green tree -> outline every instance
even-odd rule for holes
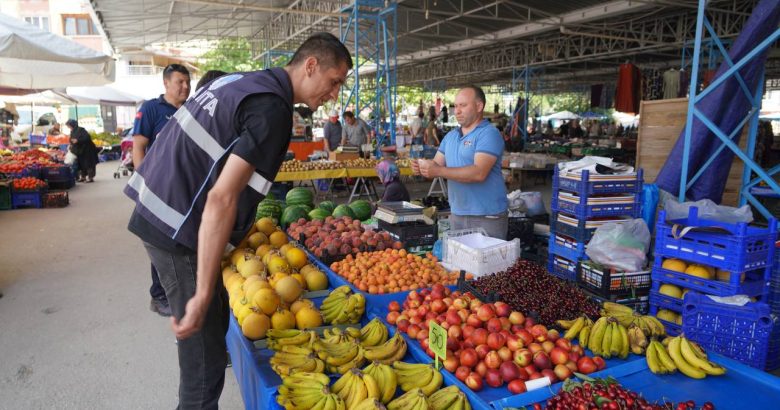
[[[198,65],[202,72],[213,70],[219,70],[227,72],[248,71],[255,70],[263,68],[263,61],[253,60],[251,45],[248,40],[241,38],[230,38],[217,41],[212,49],[202,55],[198,61]]]

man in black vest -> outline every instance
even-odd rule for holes
[[[225,335],[229,322],[227,299],[224,288],[218,281],[221,259],[228,243],[237,245],[253,224],[255,208],[268,191],[284,159],[291,138],[293,103],[304,103],[314,111],[329,100],[335,100],[352,64],[350,53],[336,37],[327,33],[316,33],[300,46],[286,67],[253,72],[228,74],[217,79],[202,88],[180,108],[161,132],[160,137],[124,190],[137,203],[128,228],[143,240],[145,248],[157,269],[172,310],[172,328],[177,338],[180,372],[179,409],[216,409],[224,382],[226,359]]]

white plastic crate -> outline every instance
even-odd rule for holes
[[[483,228],[475,228],[455,231],[449,231],[444,234],[442,253],[444,262],[455,269],[467,271],[478,277],[505,270],[512,266],[520,258],[521,244],[519,238],[511,241],[506,241],[494,238],[488,236]]]

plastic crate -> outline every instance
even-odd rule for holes
[[[764,303],[749,303],[743,306],[736,306],[717,303],[705,295],[689,293],[685,295],[683,313],[683,331],[687,338],[700,344],[706,351],[719,353],[758,369],[764,369],[767,364],[767,355],[769,347],[770,339],[776,326],[776,318],[771,317],[768,305]]]
[[[674,311],[678,313],[682,313],[683,309],[683,299],[676,298],[666,295],[662,294],[657,290],[654,289],[649,292],[649,299],[652,304],[660,309],[665,309]]]
[[[551,222],[551,232],[553,232],[568,236],[579,242],[588,243],[595,233],[597,228],[585,228],[586,220],[580,220],[577,227],[557,220],[556,221],[557,215],[553,214],[553,219]]]
[[[653,281],[657,281],[674,284],[683,288],[694,290],[701,293],[719,296],[730,296],[740,294],[751,296],[759,296],[766,295],[769,290],[767,284],[769,280],[769,267],[765,267],[761,269],[745,272],[745,278],[744,282],[740,282],[740,274],[732,274],[729,282],[714,280],[710,280],[687,274],[662,268],[663,258],[656,255],[656,259],[652,272],[652,277]]]
[[[74,178],[73,177],[72,169],[68,166],[64,166],[48,167],[49,166],[41,168],[41,179],[51,182],[67,182]]]
[[[548,240],[548,247],[550,255],[557,255],[573,261],[585,260],[589,259],[585,252],[585,243],[579,243],[570,238],[552,233],[551,234]]]
[[[589,170],[583,170],[579,179],[565,176],[560,176],[560,170],[556,166],[553,181],[553,185],[554,189],[575,192],[582,196],[627,193],[641,193],[643,184],[643,172],[640,168],[634,177],[629,178],[623,177],[619,180],[607,180],[597,179],[591,180],[591,176]]]
[[[448,231],[444,236],[442,253],[444,258],[444,262],[452,266],[456,269],[468,271],[478,277],[505,270],[513,265],[520,256],[521,248],[519,240],[505,241],[489,237],[483,228]]]
[[[569,214],[581,219],[587,219],[603,217],[630,216],[635,218],[639,217],[641,209],[639,199],[639,195],[634,195],[635,197],[633,201],[629,203],[611,203],[587,204],[587,197],[581,196],[578,203],[575,203],[567,201],[559,200],[557,192],[553,191],[552,204],[551,208],[553,212],[561,212]]]
[[[0,182],[0,210],[7,210],[12,209],[11,184],[10,181],[4,180]]]
[[[437,225],[428,225],[424,223],[411,222],[407,223],[391,224],[379,219],[378,224],[380,229],[388,232],[395,240],[403,243],[406,248],[425,246],[430,246],[434,244],[438,238],[438,229]]]
[[[533,219],[526,217],[508,217],[508,227],[507,240],[518,239],[524,244],[530,243],[533,241],[534,231],[534,223]]]
[[[640,294],[646,294],[652,285],[650,271],[630,272],[621,272],[590,262],[581,262],[578,274],[578,283],[584,288],[604,298],[639,295]]]
[[[777,236],[777,221],[773,218],[769,219],[769,229],[753,227],[745,223],[731,224],[698,218],[698,208],[691,206],[688,218],[670,221],[666,221],[665,211],[660,211],[656,228],[655,256],[673,257],[733,272],[742,272],[770,266],[773,260],[775,243]],[[684,233],[683,227],[699,227]]]
[[[644,295],[633,297],[615,297],[605,298],[587,291],[584,292],[593,300],[599,303],[602,303],[608,301],[631,307],[636,312],[643,315],[649,314],[649,295]]]
[[[42,208],[42,200],[40,191],[25,191],[23,192],[13,191],[11,195],[12,201],[12,209],[27,208]]]
[[[457,288],[460,292],[464,293],[469,292],[481,301],[485,303],[493,303],[499,300],[499,296],[494,292],[489,293],[491,294],[484,294],[480,291],[475,288],[470,282],[466,280],[465,271],[461,271],[460,276],[457,282]]]
[[[676,336],[682,333],[682,326],[659,318],[656,318],[664,325],[667,335],[672,336]],[[653,294],[651,291],[649,301],[649,314],[655,317],[659,309],[667,309],[672,310],[667,307],[658,305],[656,300],[653,298]]]
[[[42,204],[43,208],[61,208],[69,206],[69,197],[67,191],[51,191],[42,194]]]
[[[577,274],[579,267],[577,261],[570,260],[555,254],[550,253],[549,255],[548,270],[551,274],[559,278],[569,281],[577,281]]]

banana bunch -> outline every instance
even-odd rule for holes
[[[269,361],[273,370],[278,374],[282,376],[288,376],[300,372],[324,373],[325,369],[325,363],[319,359],[312,349],[307,347],[293,346],[282,346],[281,349],[274,354]]]
[[[275,351],[280,351],[283,346],[288,346],[311,347],[314,342],[318,339],[316,332],[312,331],[304,331],[296,329],[269,329],[266,334],[268,348]]]
[[[332,343],[322,340],[314,341],[313,348],[317,357],[325,362],[327,371],[330,373],[344,374],[353,368],[362,366],[365,360],[364,351],[358,342],[353,340],[348,342]]]
[[[365,352],[365,358],[371,361],[376,361],[383,364],[391,364],[401,359],[406,355],[407,349],[407,345],[404,338],[400,334],[400,332],[396,332],[394,336],[382,344],[375,346],[369,346],[364,348]]]
[[[323,334],[322,340],[329,343],[335,344],[342,343],[353,342],[359,339],[360,335],[360,329],[349,327],[343,330],[339,328],[335,327],[333,328],[328,328],[324,329]]]
[[[556,321],[556,324],[565,329],[567,329],[563,337],[569,340],[573,340],[579,335],[587,328],[591,327],[593,323],[587,316],[581,316],[576,319],[571,321],[561,320]]]
[[[434,410],[471,410],[471,406],[467,398],[464,393],[460,391],[458,387],[453,385],[443,389],[439,390],[427,398],[431,409]]]
[[[371,376],[363,372],[359,369],[353,368],[344,373],[332,386],[332,391],[342,399],[346,405],[346,409],[351,410],[355,409],[358,405],[362,405],[366,399],[379,399],[381,393],[378,385],[375,379]]]
[[[359,403],[354,407],[349,410],[386,410],[386,408],[382,402],[377,399],[372,398],[368,398],[363,401]]]
[[[630,343],[627,329],[614,318],[601,317],[596,321],[586,339],[588,348],[595,354],[607,358],[613,357],[627,358],[630,348]],[[584,343],[582,339],[579,343]]]
[[[363,369],[363,373],[372,376],[377,383],[381,393],[380,401],[385,404],[387,404],[394,398],[397,387],[397,377],[395,371],[391,366],[377,362],[373,362]]]
[[[387,405],[387,410],[429,410],[430,408],[426,395],[421,389],[417,388],[409,391],[394,400]]]
[[[365,297],[360,293],[353,293],[348,286],[344,285],[333,290],[324,300],[320,308],[325,323],[330,324],[339,324],[358,323],[365,310]]]
[[[419,388],[424,393],[426,397],[431,395],[441,387],[443,380],[442,373],[430,364],[412,364],[399,361],[395,361],[393,365],[401,389],[406,392]]]
[[[664,347],[662,343],[655,340],[651,341],[647,351],[647,364],[651,371],[656,374],[663,374],[672,373],[677,370],[689,377],[697,379],[702,379],[709,375],[716,376],[723,375],[727,369],[709,360],[706,353],[699,346],[682,336],[677,336],[669,340],[668,347]]]
[[[331,393],[328,387],[330,382],[329,377],[321,373],[300,372],[282,378],[282,384],[278,390],[277,403],[287,410],[307,410],[311,409],[322,410],[346,410],[345,404],[341,398],[336,395]]]
[[[639,327],[644,332],[647,337],[660,337],[666,335],[664,327],[654,316],[641,315],[633,311],[630,307],[611,302],[604,302],[602,311],[600,312],[602,316],[615,318],[620,324],[627,328],[633,324]]]
[[[366,347],[377,346],[383,344],[388,340],[389,334],[387,327],[377,318],[374,318],[360,330],[360,334],[359,338],[362,346]]]
[[[628,335],[630,348],[631,352],[635,354],[640,355],[644,354],[647,348],[649,343],[646,335],[642,329],[635,325],[631,325],[628,329]]]

